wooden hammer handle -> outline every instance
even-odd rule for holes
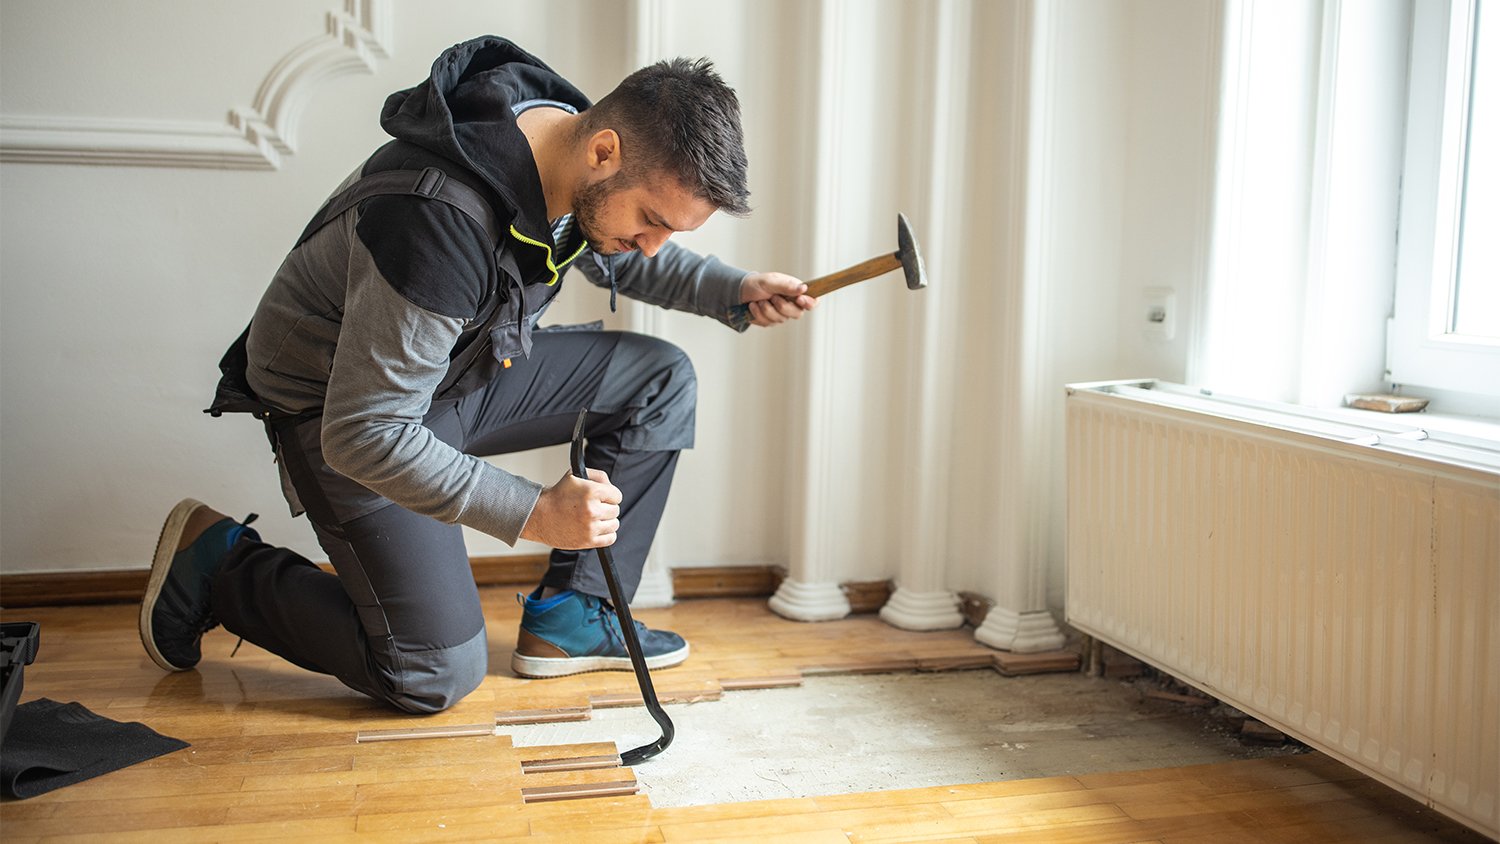
[[[817,297],[825,295],[848,285],[872,278],[901,267],[902,263],[898,253],[890,253],[876,257],[855,265],[808,282],[807,295]]]
[[[851,284],[872,278],[901,267],[902,263],[898,253],[889,253],[808,282],[807,296],[819,297]],[[745,330],[752,323],[748,304],[737,304],[731,308],[728,314],[728,323],[738,330]]]

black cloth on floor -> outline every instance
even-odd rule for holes
[[[187,747],[187,742],[164,736],[139,723],[123,723],[101,717],[75,702],[65,704],[42,698],[16,706],[8,732],[0,749],[0,789],[7,797],[24,798],[38,795]]]

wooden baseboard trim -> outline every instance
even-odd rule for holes
[[[890,598],[894,585],[889,579],[880,581],[852,581],[841,584],[841,589],[850,603],[851,614],[857,614],[878,612]]]
[[[709,567],[676,568],[672,570],[673,593],[676,599],[699,598],[748,597],[766,597],[774,594],[785,576],[785,571],[778,566],[715,566]]]
[[[0,607],[15,608],[124,603],[138,603],[144,591],[148,572],[144,568],[131,570],[0,575]],[[768,565],[679,568],[672,570],[673,591],[676,599],[740,597],[767,597],[774,594],[787,574],[781,567]],[[536,586],[548,568],[548,554],[523,554],[470,557],[473,574],[477,586]],[[890,581],[846,583],[843,588],[855,613],[877,611],[891,595]],[[319,568],[332,572],[332,566],[322,562]]]
[[[57,606],[138,603],[144,593],[148,572],[145,568],[115,571],[65,572],[0,575],[0,605],[7,609]],[[477,586],[536,586],[548,566],[548,554],[526,554],[474,557],[470,560]],[[331,566],[324,562],[319,568],[332,572]]]
[[[1080,664],[1079,653],[1067,650],[1059,650],[1036,653],[1016,653],[1001,651],[994,655],[995,670],[1006,676],[1016,676],[1041,673],[1059,673],[1078,672]]]
[[[544,553],[537,554],[470,557],[476,585],[481,587],[492,586],[524,586],[533,587],[539,584],[549,565],[549,555]]]
[[[11,608],[124,603],[135,603],[140,601],[145,589],[148,571],[144,570],[123,570],[119,571],[75,572],[0,575],[0,607]]]
[[[960,613],[966,624],[977,629],[981,626],[989,611],[993,606],[993,601],[984,595],[967,591],[960,591],[958,595]]]

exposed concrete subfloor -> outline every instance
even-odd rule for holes
[[[677,728],[675,741],[663,754],[634,768],[642,789],[657,807],[698,805],[1201,764],[1301,752],[1300,746],[1270,747],[1245,743],[1222,721],[1199,709],[1145,699],[1132,683],[1071,673],[1008,678],[989,670],[949,672],[807,677],[801,687],[728,692],[719,700],[665,708]],[[595,710],[590,721],[505,728],[517,746],[613,741],[623,750],[654,740],[660,733],[644,708],[633,708]]]

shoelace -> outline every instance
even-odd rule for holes
[[[586,623],[602,625],[605,639],[613,645],[623,647],[623,637],[620,631],[617,618],[615,624],[610,624],[609,619],[613,614],[607,607],[605,603],[601,600],[593,615],[586,619]]]
[[[258,513],[250,512],[245,519],[238,523],[243,528],[245,528],[258,519]],[[230,658],[234,657],[244,642],[244,638],[240,636],[230,654]]]
[[[610,603],[600,598],[597,610],[593,618],[589,619],[589,623],[602,623],[604,627],[606,638],[617,644],[623,649],[625,645],[622,628],[619,622],[619,616]],[[634,623],[638,636],[648,630],[642,622],[634,620]],[[611,619],[614,623],[608,623]]]

